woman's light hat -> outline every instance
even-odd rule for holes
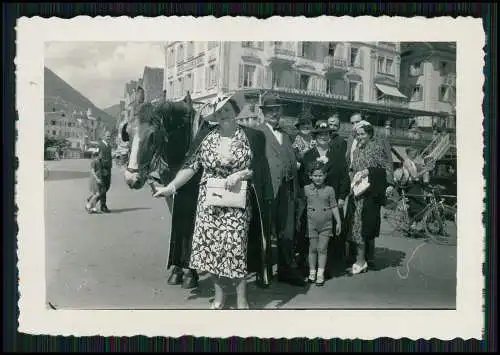
[[[371,123],[367,122],[369,121],[363,120],[361,121],[356,123],[353,127],[354,130],[356,130],[362,127],[367,126],[371,126]]]
[[[214,99],[211,105],[207,106],[208,113],[204,118],[209,121],[214,121],[214,113],[220,111],[223,107],[227,105],[231,105],[236,114],[235,118],[239,116],[240,112],[242,111],[246,104],[246,100],[242,92],[236,92],[231,95],[221,95]]]

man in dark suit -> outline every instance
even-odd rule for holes
[[[109,213],[110,211],[107,206],[107,199],[106,194],[110,187],[111,179],[112,160],[111,143],[111,133],[108,131],[106,131],[102,139],[99,143],[99,153],[101,158],[102,164],[102,187],[103,191],[101,192],[100,201],[101,211],[105,213]]]
[[[296,205],[299,194],[297,163],[291,140],[287,134],[281,130],[279,124],[281,116],[281,105],[274,95],[265,95],[261,107],[264,116],[265,122],[257,127],[266,135],[266,154],[270,169],[274,199],[271,209],[271,229],[278,242],[278,281],[298,286],[305,286],[305,281],[297,269],[294,246],[295,246]]]

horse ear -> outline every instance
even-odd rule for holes
[[[129,136],[127,129],[128,125],[128,123],[124,123],[121,128],[120,131],[120,136],[122,141],[124,142],[128,142],[130,137]]]

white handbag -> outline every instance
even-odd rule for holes
[[[246,205],[247,189],[247,181],[241,181],[229,191],[225,187],[226,179],[208,178],[206,184],[206,190],[205,205],[208,206],[229,207],[245,209]]]
[[[354,196],[357,197],[361,195],[363,193],[370,187],[370,183],[368,177],[369,176],[367,176],[360,178],[358,174],[359,174],[358,172],[354,178],[352,183],[351,186]]]

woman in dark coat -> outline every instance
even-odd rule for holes
[[[251,128],[240,126],[236,123],[235,118],[244,106],[244,98],[236,94],[217,103],[212,117],[207,119],[219,123],[210,127],[205,125],[188,153],[184,168],[179,171],[173,181],[165,187],[159,188],[155,197],[174,195],[177,189],[202,172],[196,183],[198,187],[196,212],[193,220],[184,215],[182,219],[173,220],[173,224],[194,224],[189,267],[208,272],[214,277],[215,299],[210,308],[215,309],[222,309],[225,301],[224,291],[220,282],[221,276],[237,282],[236,286],[238,309],[248,309],[246,294],[246,272],[257,272],[261,281],[268,285],[271,276],[270,245],[267,228],[269,224],[269,206],[273,196],[270,186],[269,168],[265,156],[265,139],[262,133]],[[206,204],[207,191],[206,182],[210,178],[225,179],[226,188],[230,189],[241,181],[248,181],[247,202],[245,208],[211,206]]]
[[[350,190],[350,183],[347,164],[344,154],[335,151],[331,145],[331,131],[326,121],[317,121],[316,128],[312,131],[313,137],[316,142],[316,146],[308,150],[304,155],[300,163],[299,174],[299,181],[301,188],[311,183],[307,168],[314,162],[318,160],[324,161],[326,165],[326,184],[333,187],[339,206],[342,206]],[[299,252],[301,256],[301,260],[307,257],[307,245],[308,240],[305,236],[306,230],[306,220],[304,210],[301,210],[301,221],[298,232],[300,241]],[[332,241],[331,246],[332,252],[329,252],[329,258],[343,258],[343,253],[345,249],[345,239],[343,232],[340,237]],[[331,274],[331,270],[333,262],[330,259],[327,268],[327,274]],[[332,229],[335,230],[335,225]]]
[[[374,130],[372,124],[358,125],[355,130],[358,143],[353,153],[353,158],[351,164],[351,179],[354,185],[362,179],[368,177],[369,187],[357,195],[351,194],[349,201],[353,203],[352,208],[349,209],[351,214],[347,219],[351,222],[349,234],[349,238],[356,246],[356,261],[352,266],[352,274],[357,274],[364,272],[368,269],[366,249],[370,244],[374,248],[374,239],[379,236],[381,223],[381,208],[385,203],[386,199],[386,195],[391,193],[392,187],[388,184],[392,182],[392,176],[389,165],[385,156],[383,147],[374,138]]]

